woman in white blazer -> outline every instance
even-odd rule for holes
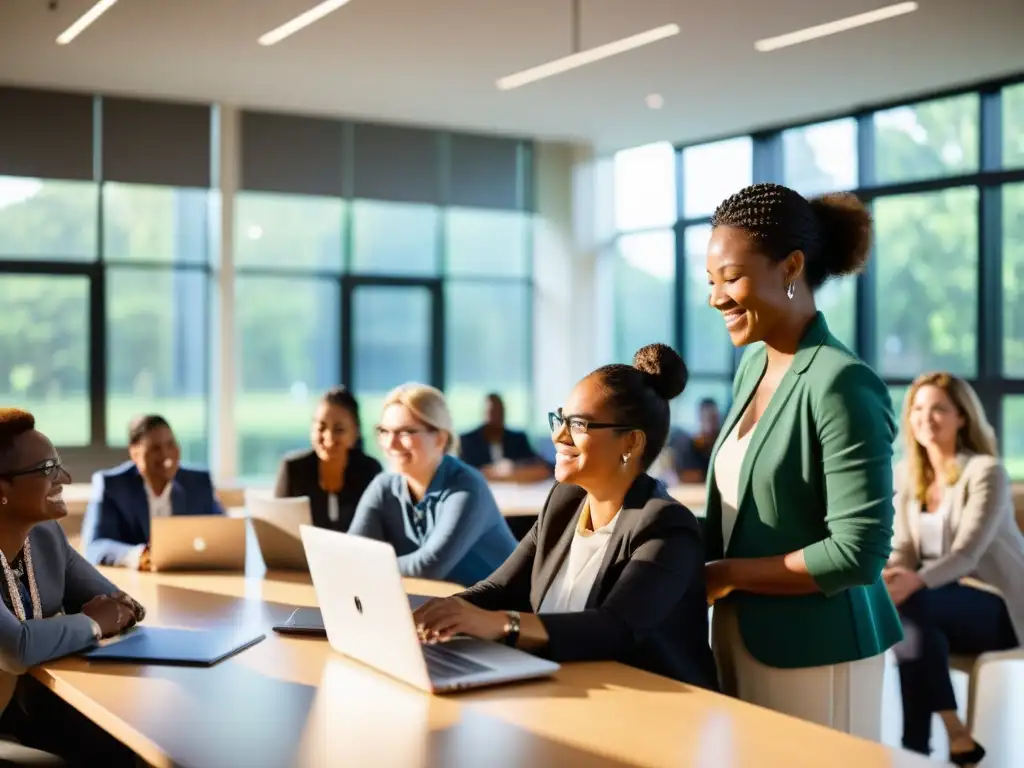
[[[998,456],[994,433],[971,386],[949,373],[928,373],[914,381],[905,399],[902,418],[907,454],[895,471],[895,514],[893,551],[883,576],[903,622],[905,639],[893,649],[898,660],[904,712],[903,747],[928,755],[932,712],[939,713],[950,739],[950,761],[959,766],[979,763],[985,752],[958,717],[948,666],[950,653],[972,654],[1018,647],[1024,631],[1024,537],[1016,524],[1009,478]],[[998,590],[983,590],[959,582],[969,576]]]

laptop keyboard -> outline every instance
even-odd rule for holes
[[[478,673],[492,671],[492,667],[478,663],[457,652],[451,650],[441,645],[423,645],[422,648],[430,679],[442,681]]]

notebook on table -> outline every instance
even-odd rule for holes
[[[162,665],[212,666],[262,641],[266,636],[262,633],[240,633],[236,630],[192,630],[148,627],[138,627],[121,636],[80,654],[90,661],[123,662]]]

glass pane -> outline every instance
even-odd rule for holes
[[[448,274],[459,276],[482,276],[527,277],[530,273],[531,240],[530,231],[532,220],[529,215],[517,212],[494,211],[454,208],[446,211],[446,232],[447,254],[446,267]]]
[[[1020,301],[1024,295],[1024,183],[1003,187],[1003,372],[1006,376],[1024,378],[1024,301]]]
[[[204,264],[208,262],[209,218],[209,195],[208,190],[106,183],[103,187],[104,217],[104,259],[108,261],[141,261],[192,264]]]
[[[706,263],[707,248],[711,237],[711,225],[702,225],[686,228],[684,236],[686,255],[686,280],[684,312],[684,359],[691,373],[731,373],[734,348],[728,336],[721,313],[709,306],[709,290]]]
[[[677,217],[676,172],[675,151],[670,143],[662,142],[617,152],[614,157],[614,183],[615,223],[618,230],[641,229],[672,225]]]
[[[878,297],[877,336],[878,368],[883,376],[912,378],[925,371],[945,370],[971,379],[976,371],[978,252],[977,188],[951,188],[938,192],[882,198],[874,203],[876,238],[876,289]]]
[[[133,417],[143,413],[158,413],[167,419],[180,442],[184,461],[204,465],[209,461],[207,420],[208,370],[208,277],[200,271],[141,269],[111,266],[107,271],[106,331],[107,335],[107,432],[109,445],[127,445],[127,426]]]
[[[453,281],[446,284],[445,373],[446,392],[457,430],[464,431],[480,426],[483,416],[485,394],[493,391],[500,394],[505,402],[507,423],[515,429],[531,428],[536,419],[530,419],[530,363],[532,327],[529,287],[527,283],[467,283]]]
[[[1024,481],[1024,396],[1017,395],[1003,397],[1003,421],[1001,433],[1004,464],[1012,480],[1017,481]]]
[[[385,275],[411,275],[434,276],[439,270],[438,247],[439,212],[437,208],[427,205],[356,200],[352,203],[353,219],[353,247],[350,266],[352,272]]]
[[[621,236],[617,242],[617,253],[614,263],[613,305],[614,309],[614,356],[617,361],[628,363],[639,348],[650,343],[660,342],[672,345],[674,337],[675,275],[675,238],[672,230]]]
[[[855,351],[856,341],[855,319],[856,315],[856,277],[849,276],[830,280],[821,287],[814,296],[818,309],[824,314],[830,330],[850,351]]]
[[[1003,131],[1003,165],[1008,168],[1024,166],[1024,83],[1005,88],[1002,93]]]
[[[379,449],[372,434],[384,397],[394,387],[407,382],[431,383],[432,327],[432,298],[429,290],[424,287],[360,286],[351,293],[352,311],[353,369],[352,373],[353,389],[359,398],[363,419],[363,431],[367,450],[379,454]]]
[[[709,216],[724,199],[752,183],[753,144],[749,136],[719,142],[690,147],[683,150],[683,191],[684,213],[686,218]]]
[[[235,288],[238,355],[235,413],[239,455],[239,474],[244,477],[273,477],[282,456],[287,452],[310,446],[308,435],[316,399],[325,390],[340,383],[340,286],[337,280],[325,279],[264,277],[239,274],[236,278]]]
[[[87,260],[92,261],[97,258],[98,207],[98,186],[90,182],[62,181],[0,176],[0,256],[21,259]]]
[[[782,135],[784,164],[783,183],[807,197],[833,191],[851,190],[857,186],[857,126],[854,117],[784,131]]]
[[[976,171],[979,164],[979,97],[976,92],[960,96],[899,107],[874,114],[875,141],[875,183],[882,184],[933,178]]]
[[[83,277],[2,274],[0,278],[0,371],[0,404],[27,409],[35,415],[38,427],[58,446],[80,446],[90,443],[89,358],[89,280]]]
[[[285,266],[291,269],[306,269],[339,273],[344,268],[343,256],[345,220],[345,202],[338,198],[246,192],[237,195],[235,211],[235,257],[237,266],[280,267]]]
[[[897,432],[894,444],[894,458],[897,462],[905,454],[905,446],[903,434],[903,421],[902,416],[904,400],[909,388],[905,386],[901,387],[895,387],[889,386],[889,391],[892,403],[893,411],[896,419],[897,427]]]

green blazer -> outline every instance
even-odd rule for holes
[[[802,549],[808,569],[822,592],[799,596],[770,596],[736,592],[728,598],[736,607],[741,635],[751,655],[763,664],[783,669],[835,664],[875,656],[903,638],[900,621],[880,576],[890,553],[894,518],[892,457],[895,425],[889,392],[877,375],[831,335],[820,312],[807,330],[794,359],[752,434],[740,472],[739,510],[728,548],[723,554],[722,507],[713,469],[718,450],[745,410],[766,369],[767,353],[762,343],[749,347],[741,360],[734,383],[733,402],[712,455],[708,481],[706,559],[776,556]]]

